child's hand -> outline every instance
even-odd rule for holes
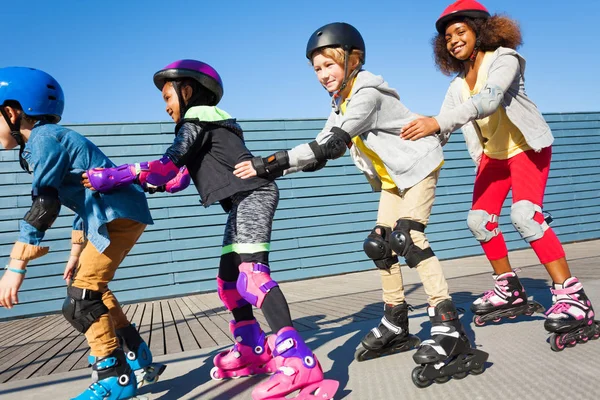
[[[419,118],[412,121],[407,124],[402,128],[401,135],[402,139],[414,141],[424,137],[428,136],[437,132],[440,130],[439,124],[435,118],[427,117]]]
[[[254,168],[251,161],[245,161],[235,165],[235,170],[233,171],[234,175],[242,179],[246,179],[257,176],[256,170]]]
[[[10,309],[15,305],[18,304],[18,291],[24,279],[25,275],[6,270],[3,276],[0,280],[0,306]]]
[[[71,255],[66,265],[63,275],[63,279],[66,281],[67,285],[70,284],[71,280],[72,280],[75,269],[79,263],[79,256],[75,256]]]
[[[82,179],[81,184],[82,182],[83,186],[89,189],[94,191],[96,190],[92,185],[90,182],[87,172],[87,171],[82,174]],[[104,169],[102,168],[96,168],[99,170]]]

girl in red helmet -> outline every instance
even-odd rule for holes
[[[188,171],[206,208],[217,201],[228,214],[217,280],[218,294],[225,306],[234,315],[229,327],[236,344],[230,349],[215,356],[211,377],[216,380],[276,372],[269,380],[258,385],[252,394],[254,400],[281,398],[299,390],[298,399],[318,398],[311,394],[319,391],[319,398],[332,398],[338,388],[339,382],[323,379],[323,371],[316,357],[293,326],[288,304],[279,286],[270,276],[269,255],[273,218],[279,199],[278,187],[272,180],[260,177],[244,180],[233,175],[234,165],[253,158],[245,145],[242,129],[228,113],[216,107],[223,94],[223,85],[219,74],[208,64],[194,60],[179,60],[154,74],[154,83],[161,92],[166,105],[166,110],[176,124],[174,141],[161,159],[107,169],[89,170],[84,177],[84,184],[89,188],[105,192],[123,185],[138,183],[153,190],[165,190],[171,192],[180,190],[189,184]],[[253,306],[261,308],[274,335],[268,341],[253,313]]]
[[[435,24],[438,32],[433,42],[437,67],[446,75],[458,74],[451,84],[439,114],[432,118],[420,118],[403,127],[402,138],[413,140],[436,133],[446,142],[452,132],[461,127],[470,155],[478,166],[474,187],[472,207],[468,216],[468,226],[482,246],[494,270],[495,286],[472,304],[476,325],[483,325],[486,321],[532,313],[542,308],[536,303],[528,303],[525,291],[509,262],[507,249],[503,236],[498,227],[498,215],[511,187],[513,195],[511,218],[513,225],[533,249],[553,280],[553,305],[546,313],[545,328],[552,333],[551,348],[556,351],[600,336],[600,326],[594,319],[594,311],[580,281],[571,275],[562,245],[553,230],[549,227],[541,208],[550,166],[553,138],[551,131],[538,109],[525,93],[524,84],[525,59],[515,50],[521,43],[521,33],[516,21],[504,16],[491,15],[483,5],[473,0],[459,0],[447,7]]]

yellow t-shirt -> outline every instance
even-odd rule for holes
[[[515,156],[523,152],[531,149],[520,130],[509,119],[503,106],[500,106],[492,115],[475,121],[480,129],[480,140],[482,144],[484,153],[490,158],[504,160]],[[465,79],[463,83],[463,99],[467,99],[479,93],[487,79],[488,66],[494,52],[486,52],[481,66],[479,70],[475,87],[471,91]]]
[[[352,140],[353,144],[357,146],[358,149],[370,159],[377,173],[381,180],[382,184],[382,189],[387,190],[392,190],[398,188],[394,182],[388,172],[383,162],[379,156],[373,151],[368,148],[364,143],[360,136],[355,136]],[[349,95],[340,106],[340,111],[345,115],[347,102],[350,97]]]

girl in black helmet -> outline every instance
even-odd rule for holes
[[[300,389],[297,399],[332,398],[339,385],[336,381],[323,379],[323,371],[316,357],[293,326],[287,301],[277,283],[271,278],[269,263],[270,240],[274,214],[279,200],[279,192],[276,184],[270,180],[259,177],[243,180],[231,175],[235,164],[253,157],[245,145],[241,128],[227,112],[216,107],[223,94],[223,84],[217,71],[208,64],[195,60],[178,60],[154,74],[154,83],[161,92],[166,105],[166,110],[176,124],[174,141],[160,160],[120,166],[116,168],[87,171],[85,186],[105,192],[119,186],[134,183],[154,188],[166,185],[169,192],[169,182],[174,182],[180,191],[182,171],[187,167],[205,207],[218,201],[228,214],[217,281],[218,294],[225,307],[232,312],[234,318],[230,323],[230,330],[236,341],[232,348],[215,356],[211,377],[216,380],[276,372],[271,378],[255,387],[252,394],[254,400],[283,398]],[[253,306],[261,308],[274,335],[268,339],[253,314]],[[319,398],[311,394],[316,391],[320,393]]]
[[[364,242],[364,252],[373,260],[381,275],[385,308],[381,323],[364,338],[356,353],[356,359],[360,361],[392,352],[408,350],[418,343],[418,339],[410,336],[408,330],[408,311],[398,259],[402,255],[409,267],[417,269],[428,297],[433,339],[426,341],[414,357],[419,364],[447,362],[448,366],[440,370],[428,366],[425,371],[429,379],[472,369],[482,368],[487,353],[472,349],[461,324],[439,261],[430,246],[424,233],[435,197],[435,190],[443,158],[441,144],[438,138],[430,137],[417,141],[406,141],[399,137],[402,126],[418,117],[400,102],[398,93],[387,84],[382,78],[362,69],[365,59],[365,46],[362,36],[353,26],[345,23],[332,23],[317,29],[309,39],[305,55],[311,62],[319,81],[331,95],[333,109],[322,131],[313,142],[295,147],[291,150],[278,152],[266,159],[256,158],[238,165],[234,173],[239,177],[274,176],[299,170],[313,171],[323,167],[328,160],[338,158],[349,148],[355,164],[366,176],[375,191],[381,192],[376,226]],[[433,349],[441,347],[447,352],[442,356]],[[465,365],[464,356],[476,360]]]

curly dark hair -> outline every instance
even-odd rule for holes
[[[487,19],[458,18],[451,23],[464,22],[474,31],[479,42],[479,50],[486,52],[495,50],[499,47],[505,47],[515,49],[522,45],[522,36],[518,22],[504,15],[495,15]],[[450,54],[447,49],[446,39],[444,34],[437,34],[432,40],[436,67],[445,75],[450,75],[463,72],[463,62],[457,59]]]

